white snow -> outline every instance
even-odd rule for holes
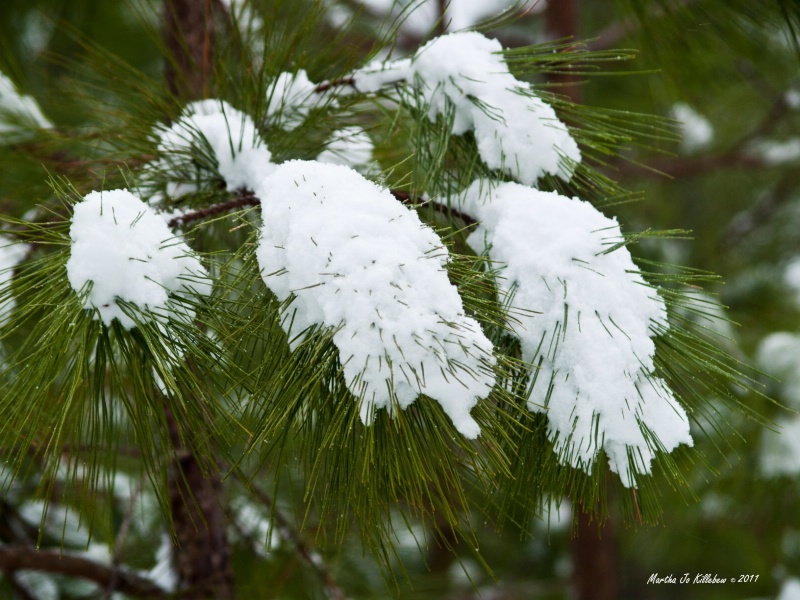
[[[671,112],[674,119],[681,122],[682,140],[682,148],[684,152],[690,154],[705,149],[712,142],[714,135],[714,131],[712,126],[708,119],[699,113],[692,107],[685,103],[676,103],[672,108]]]
[[[348,166],[357,170],[367,170],[373,160],[373,152],[374,148],[371,138],[363,129],[356,127],[346,127],[335,132],[327,143],[326,148],[317,158],[318,162]]]
[[[791,577],[785,580],[782,585],[777,600],[800,600],[800,579]]]
[[[158,150],[163,158],[154,166],[174,171],[178,176],[172,186],[168,188],[168,193],[175,195],[196,190],[193,182],[197,177],[196,168],[193,163],[193,154],[205,152],[217,167],[217,172],[225,181],[227,190],[232,191],[242,188],[252,188],[272,170],[271,154],[261,137],[252,118],[221,100],[210,99],[191,103],[185,107],[180,118],[169,127],[162,125],[156,127],[154,133],[158,140]]]
[[[475,32],[463,32],[438,37],[420,48],[411,59],[382,65],[371,64],[355,74],[356,88],[363,92],[371,92],[401,77],[418,88],[426,105],[430,120],[453,114],[452,134],[459,135],[473,131],[481,159],[489,168],[503,172],[528,185],[533,185],[546,173],[569,180],[581,158],[580,150],[566,127],[558,118],[553,108],[538,97],[529,85],[516,79],[509,71],[501,56],[502,44]]]
[[[359,0],[361,4],[367,7],[374,13],[380,15],[399,15],[401,10],[405,9],[405,19],[401,26],[401,32],[416,36],[423,36],[429,34],[434,28],[439,17],[437,2],[433,0],[400,0],[396,2],[392,0]],[[451,0],[447,5],[445,22],[449,30],[456,31],[474,26],[481,21],[499,14],[517,4],[516,0]],[[530,0],[518,6],[520,11],[540,12],[545,4],[545,0]],[[414,9],[409,11],[408,7],[414,2]]]
[[[268,95],[267,115],[277,126],[290,131],[296,129],[305,120],[312,109],[319,105],[322,100],[322,95],[316,92],[317,85],[310,81],[305,71],[301,69],[297,73],[283,72],[276,78]]]
[[[210,288],[207,272],[187,244],[173,234],[162,219],[138,198],[126,190],[113,190],[102,192],[93,191],[75,206],[70,229],[71,247],[70,256],[66,266],[70,286],[79,293],[89,290],[85,297],[85,308],[95,310],[95,318],[99,318],[108,326],[115,318],[128,330],[136,325],[117,303],[121,300],[136,305],[139,309],[153,311],[162,317],[180,312],[184,318],[193,318],[193,312],[185,306],[178,307],[170,298],[170,294],[207,294]]]
[[[374,93],[387,86],[406,82],[413,81],[413,72],[410,59],[399,59],[401,60],[387,61],[375,60],[356,72],[354,75],[354,85],[357,90],[363,93]]]
[[[465,315],[457,289],[450,282],[445,269],[449,254],[437,235],[420,221],[416,213],[400,204],[391,194],[347,167],[313,162],[293,161],[281,165],[255,189],[262,202],[263,227],[256,253],[264,281],[280,301],[292,300],[282,322],[294,348],[302,342],[311,327],[335,328],[333,340],[338,349],[346,384],[361,402],[361,419],[368,424],[378,408],[406,408],[422,393],[438,401],[461,434],[474,439],[480,430],[469,412],[479,399],[488,395],[494,383],[492,346],[475,320]]]
[[[665,304],[654,289],[646,285],[625,247],[605,252],[623,238],[617,220],[607,218],[589,203],[512,183],[501,183],[492,190],[482,189],[478,181],[465,193],[462,208],[481,222],[467,241],[479,253],[486,252],[500,270],[497,287],[512,299],[508,324],[521,342],[523,360],[532,365],[529,410],[547,413],[549,435],[562,462],[589,471],[601,447],[606,453],[611,469],[619,474],[625,486],[635,485],[635,475],[648,473],[657,448],[670,451],[680,444],[692,445],[687,415],[662,380],[654,375],[654,330],[667,328]],[[641,430],[648,429],[657,442]]]
[[[157,585],[168,592],[176,592],[178,584],[178,578],[172,563],[172,548],[173,544],[170,536],[166,534],[162,534],[160,543],[155,556],[156,563],[151,569],[142,575],[150,579]]]
[[[0,139],[5,134],[18,133],[22,130],[32,128],[46,129],[52,127],[52,123],[44,116],[36,100],[30,96],[20,94],[13,83],[7,76],[0,72]]]

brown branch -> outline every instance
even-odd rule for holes
[[[433,201],[427,201],[421,198],[412,196],[405,192],[397,190],[390,190],[393,196],[405,205],[415,207],[430,206],[437,212],[445,216],[456,218],[464,222],[466,226],[473,226],[477,224],[477,220],[465,213],[448,205]]]
[[[236,196],[230,200],[212,205],[174,217],[168,222],[168,226],[173,229],[182,227],[189,223],[211,217],[247,206],[260,206],[261,202],[251,190],[240,190]],[[438,202],[424,200],[399,190],[390,190],[391,194],[398,200],[408,206],[415,207],[430,206],[437,212],[443,215],[461,220],[468,226],[476,225],[477,221],[467,214],[459,210]]]
[[[705,175],[711,172],[734,169],[750,170],[761,169],[773,166],[762,158],[737,151],[701,156],[660,157],[651,159],[643,164],[630,162],[618,164],[614,174],[620,179],[626,179],[645,176],[680,178],[685,178]]]
[[[314,90],[315,93],[322,93],[331,89],[335,87],[350,86],[355,86],[356,82],[355,77],[351,76],[338,79],[328,81],[324,81],[316,86]]]
[[[560,0],[556,2],[548,2],[544,11],[545,28],[550,40],[575,39],[579,38],[579,0]],[[580,80],[577,76],[567,73],[554,72],[547,74],[548,81],[559,87],[559,91],[568,97],[571,102],[580,104],[582,93],[578,84]]]
[[[168,226],[173,229],[185,226],[186,224],[221,214],[228,211],[238,209],[247,206],[260,206],[260,200],[249,191],[243,191],[236,197],[228,201],[223,202],[177,216],[168,221]]]
[[[170,596],[166,591],[147,578],[127,571],[116,570],[82,556],[43,549],[38,551],[34,547],[7,545],[0,547],[0,570],[36,570],[82,578],[96,583],[102,587],[107,587],[116,577],[116,590],[130,596],[150,598],[166,598]]]

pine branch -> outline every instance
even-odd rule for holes
[[[147,578],[127,571],[109,567],[82,556],[43,549],[39,551],[33,547],[10,545],[0,546],[0,569],[5,571],[24,570],[41,571],[82,578],[96,583],[105,588],[115,583],[116,591],[135,597],[154,598],[165,598],[172,597],[166,591]]]
[[[219,215],[226,212],[249,206],[261,206],[261,200],[250,190],[244,189],[238,191],[236,196],[230,200],[211,205],[207,207],[188,212],[168,220],[168,226],[173,229],[180,228],[190,223]],[[468,226],[474,226],[478,222],[466,213],[442,203],[422,199],[399,190],[390,190],[393,196],[405,205],[413,207],[430,206],[440,214],[458,219]]]
[[[260,206],[261,202],[250,190],[242,190],[233,199],[180,215],[175,217],[168,221],[168,226],[173,229],[182,227],[189,223],[204,219],[247,206]]]

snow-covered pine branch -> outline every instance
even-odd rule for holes
[[[518,80],[511,74],[501,55],[502,47],[500,43],[477,32],[462,32],[435,38],[419,49],[412,58],[365,67],[354,75],[354,85],[360,92],[376,92],[391,84],[404,83],[413,87],[432,121],[439,117],[452,118],[452,134],[457,135],[473,132],[481,160],[491,169],[502,172],[528,185],[535,185],[540,177],[550,173],[569,181],[576,166],[581,160],[580,150],[566,127],[558,118],[553,108],[538,97],[528,84]]]
[[[353,394],[361,400],[361,419],[369,424],[378,408],[406,408],[422,393],[438,401],[461,433],[473,439],[481,430],[469,413],[479,398],[487,397],[494,384],[492,345],[483,334],[477,321],[465,315],[461,297],[447,276],[448,251],[437,235],[388,192],[344,166],[292,160],[276,168],[275,172],[261,182],[256,192],[261,199],[263,221],[257,255],[264,281],[280,301],[291,301],[281,323],[295,347],[315,328],[333,328],[346,383]]]
[[[168,228],[164,221],[146,204],[127,190],[110,190],[103,192],[92,192],[75,205],[70,230],[71,246],[69,259],[66,266],[68,279],[76,293],[85,294],[84,307],[95,311],[95,316],[108,326],[116,318],[125,329],[133,328],[136,324],[124,307],[124,303],[130,303],[161,321],[175,315],[190,322],[195,314],[188,304],[174,302],[173,295],[207,295],[212,287],[206,270],[189,246]]]
[[[467,240],[477,253],[486,253],[500,272],[496,282],[500,291],[511,299],[509,327],[521,341],[522,359],[531,366],[528,409],[548,415],[548,434],[562,462],[589,471],[602,448],[612,470],[618,473],[626,486],[635,486],[636,475],[650,473],[650,465],[657,450],[671,451],[680,444],[692,445],[687,415],[664,382],[654,374],[655,347],[652,338],[668,328],[666,307],[655,289],[645,283],[633,262],[616,219],[609,219],[587,202],[510,182],[488,187],[476,181],[465,193],[460,207],[481,222]]]

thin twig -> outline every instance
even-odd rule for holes
[[[111,600],[117,581],[117,576],[121,562],[121,557],[123,546],[129,530],[133,517],[136,504],[142,492],[144,484],[144,479],[142,479],[132,494],[126,511],[116,537],[115,542],[111,565],[113,570],[112,577],[104,593],[104,599]]]
[[[234,210],[248,206],[260,206],[261,201],[251,190],[241,190],[238,195],[230,200],[185,213],[175,217],[168,221],[168,226],[172,229],[182,227],[189,223],[218,215],[228,211]],[[461,220],[468,226],[476,225],[477,221],[466,213],[447,205],[413,196],[406,192],[398,190],[390,190],[391,194],[403,204],[414,207],[429,206],[438,213]]]
[[[268,510],[277,528],[278,533],[283,540],[290,544],[301,558],[305,562],[317,573],[321,580],[328,597],[332,600],[347,600],[347,596],[336,582],[330,570],[321,555],[304,541],[301,535],[292,525],[289,520],[276,506],[271,496],[244,478],[243,474],[237,470],[237,474],[245,486]]]
[[[355,77],[349,76],[351,77],[346,77],[328,81],[324,81],[316,86],[314,90],[315,93],[322,93],[331,89],[335,87],[350,86],[355,86],[356,81]]]
[[[170,228],[179,228],[191,222],[218,215],[228,211],[238,209],[247,206],[260,206],[260,199],[254,196],[252,192],[245,191],[233,199],[180,215],[173,218],[167,223]]]

